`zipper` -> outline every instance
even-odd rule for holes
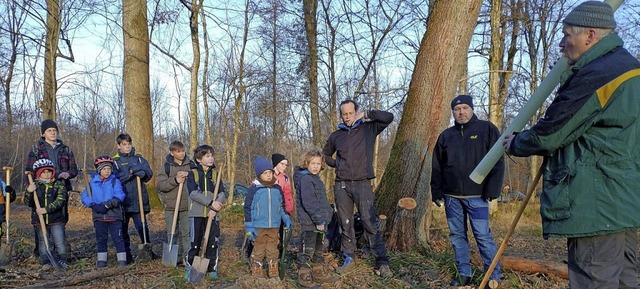
[[[464,130],[463,132],[464,128],[464,125],[461,125],[461,129],[460,130],[461,136],[465,137],[464,136]]]
[[[207,194],[207,186],[206,173],[203,169],[203,177],[204,189],[203,194],[206,198]],[[203,206],[203,214],[206,218],[207,214],[207,210],[206,206]]]
[[[44,196],[43,196],[45,200],[44,205],[45,209],[48,204],[48,192],[49,188],[48,185],[45,185],[45,191]],[[48,224],[49,222],[49,215],[47,214],[45,214],[46,222],[44,223]]]
[[[271,220],[272,215],[272,211],[271,196],[271,188],[267,188],[268,192],[268,205],[269,203],[268,210],[268,226],[271,226],[272,222],[272,218]]]

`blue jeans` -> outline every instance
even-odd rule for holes
[[[66,261],[65,229],[65,223],[56,223],[52,224],[46,225],[48,242],[49,242],[49,249],[53,256],[58,258],[59,260]],[[35,225],[34,228],[36,229],[38,241],[39,256],[41,264],[46,264],[50,262],[47,256],[47,248],[39,225]]]
[[[496,246],[489,227],[489,215],[488,202],[483,201],[480,197],[460,198],[456,198],[445,195],[445,206],[447,221],[450,231],[449,235],[454,252],[455,259],[460,275],[472,277],[472,267],[470,261],[469,244],[467,236],[467,224],[466,219],[468,217],[474,237],[475,237],[484,266],[485,271],[488,269],[497,250]],[[491,280],[499,280],[501,274],[499,261],[490,277]]]

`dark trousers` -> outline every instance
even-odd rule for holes
[[[637,247],[638,239],[636,230],[622,232],[599,236],[575,238],[568,238],[567,242],[568,250],[568,263],[570,288],[575,289],[619,289],[638,288],[637,255]]]
[[[377,211],[374,204],[374,198],[371,184],[369,180],[364,180],[360,181],[336,181],[334,185],[334,191],[336,206],[342,232],[341,237],[341,249],[344,254],[352,255],[356,249],[356,242],[354,226],[354,204],[360,214],[364,230],[364,236],[375,258],[375,266],[388,265],[388,261],[386,249],[383,241],[378,229],[379,220]]]
[[[200,217],[190,217],[190,238],[191,246],[188,255],[188,263],[193,265],[193,260],[196,256],[200,256],[201,249],[208,218]],[[219,222],[217,218],[212,222],[206,250],[204,255],[209,261],[207,272],[218,271],[219,239],[220,233]]]
[[[122,226],[122,236],[124,241],[125,249],[128,259],[131,255],[130,244],[131,244],[129,232],[128,232],[130,220],[133,220],[136,229],[141,239],[141,243],[145,243],[145,233],[146,237],[147,243],[151,243],[150,238],[148,224],[149,223],[145,222],[144,228],[141,220],[140,213],[136,212],[127,212],[124,214],[124,218]]]
[[[301,233],[302,245],[302,249],[299,254],[297,262],[302,265],[306,265],[308,266],[310,262],[317,263],[324,263],[324,259],[322,255],[324,247],[323,243],[325,239],[324,234],[317,231],[304,231]]]
[[[94,226],[96,234],[97,248],[97,253],[107,252],[108,248],[108,236],[111,235],[111,239],[118,253],[122,253],[125,252],[125,245],[124,240],[122,234],[122,221],[95,221]]]

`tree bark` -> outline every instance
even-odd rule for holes
[[[503,59],[505,43],[504,30],[502,11],[502,0],[492,0],[491,3],[490,22],[491,32],[491,39],[489,55],[489,121],[491,122],[499,128],[503,128],[504,101],[501,97],[500,92],[500,76],[503,71]]]
[[[46,0],[47,11],[46,24],[45,56],[44,65],[44,91],[43,100],[41,104],[44,119],[56,119],[56,103],[57,81],[56,71],[57,67],[57,51],[61,25],[61,8],[59,0]]]
[[[426,243],[428,239],[428,229],[431,220],[429,212],[431,204],[430,187],[431,151],[442,128],[448,124],[450,117],[449,102],[455,94],[459,80],[460,68],[459,61],[466,61],[467,51],[476,21],[469,21],[477,18],[482,0],[451,1],[436,0],[427,22],[427,32],[421,41],[402,117],[387,167],[376,194],[376,204],[379,212],[394,221],[388,223],[384,232],[389,249],[404,251]],[[403,197],[414,197],[419,206],[401,218],[396,218],[397,213],[396,202]]]
[[[318,81],[318,58],[317,35],[317,1],[313,0],[304,0],[303,4],[305,28],[307,39],[308,61],[309,68],[308,66],[307,76],[309,83],[309,98],[311,114],[312,132],[313,145],[317,147],[323,147],[320,119],[319,108]]]
[[[147,5],[145,0],[123,0],[123,36],[124,46],[123,79],[125,106],[125,119],[127,132],[132,136],[137,152],[141,153],[152,166],[154,162],[154,141],[149,78],[149,44],[147,20]],[[156,183],[152,181],[150,185]]]
[[[553,275],[564,279],[568,279],[568,269],[567,264],[541,260],[533,260],[521,258],[504,256],[501,259],[501,268],[509,270],[525,272],[530,273],[540,273],[548,275]]]

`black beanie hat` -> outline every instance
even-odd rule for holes
[[[54,128],[57,130],[58,130],[58,126],[57,125],[54,121],[50,119],[45,119],[41,124],[41,134],[44,134],[45,131],[50,128]]]
[[[276,167],[281,161],[286,160],[286,158],[283,154],[275,153],[271,156],[273,167]]]
[[[472,110],[474,108],[473,104],[473,100],[471,96],[467,95],[458,95],[452,100],[451,105],[451,110],[453,110],[456,105],[461,104],[466,104],[470,106]]]

